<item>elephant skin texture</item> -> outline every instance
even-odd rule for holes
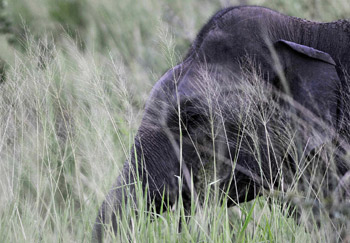
[[[137,133],[131,154],[115,184],[108,194],[100,209],[93,231],[93,241],[102,242],[104,225],[109,223],[116,234],[118,219],[124,217],[121,207],[123,203],[137,204],[134,181],[138,181],[147,196],[149,205],[153,204],[158,211],[161,207],[163,194],[170,206],[176,202],[181,191],[185,208],[190,205],[191,197],[201,197],[209,183],[216,181],[216,185],[229,196],[228,206],[254,199],[263,190],[277,189],[287,191],[297,173],[303,170],[305,180],[312,174],[306,167],[307,161],[314,160],[320,164],[320,173],[326,173],[330,183],[323,186],[327,192],[339,192],[338,197],[349,196],[349,185],[342,181],[349,173],[349,164],[343,159],[349,140],[348,116],[350,60],[350,23],[347,19],[323,24],[284,15],[266,8],[254,6],[238,6],[224,9],[216,13],[200,31],[182,62],[165,73],[155,85],[146,104],[143,118]],[[326,158],[332,149],[333,161]],[[327,166],[330,162],[336,166]]]

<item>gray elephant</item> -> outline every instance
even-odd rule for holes
[[[339,181],[349,170],[349,165],[342,157],[347,148],[349,138],[348,134],[349,114],[346,110],[348,101],[348,75],[350,71],[350,21],[344,20],[328,23],[318,23],[284,15],[266,8],[253,6],[229,7],[216,13],[200,31],[183,61],[165,73],[155,85],[146,104],[144,115],[135,139],[130,161],[125,162],[124,168],[100,209],[93,231],[93,239],[101,243],[105,223],[110,223],[117,232],[117,217],[123,217],[120,205],[128,200],[136,203],[134,191],[135,181],[139,181],[148,198],[148,202],[160,211],[164,194],[169,205],[176,203],[180,186],[185,208],[190,204],[191,196],[200,196],[201,187],[205,187],[204,177],[215,177],[219,188],[230,196],[229,205],[254,199],[264,189],[281,188],[281,180],[287,185],[299,170],[302,162],[313,156],[326,144],[331,144],[334,149],[335,165],[331,167],[338,180],[326,186],[334,190],[338,188]],[[205,171],[216,171],[209,175]],[[323,169],[329,171],[326,164]]]

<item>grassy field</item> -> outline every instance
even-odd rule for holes
[[[144,104],[153,85],[164,72],[183,57],[200,27],[220,8],[241,3],[267,6],[287,14],[319,21],[327,21],[350,17],[350,2],[346,0],[250,0],[244,1],[212,0],[145,0],[141,1],[129,0],[29,0],[0,0],[0,69],[2,77],[0,87],[0,242],[86,242],[90,240],[92,227],[99,207],[129,154],[135,132],[140,121]],[[191,215],[189,223],[178,234],[179,220],[183,210],[180,202],[175,208],[152,221],[149,213],[134,219],[132,226],[125,223],[121,241],[129,238],[134,242],[329,242],[345,240],[350,224],[334,225],[324,214],[319,229],[309,220],[302,220],[300,224],[286,214],[288,204],[274,203],[273,197],[262,197],[254,201],[231,209],[217,203],[206,203],[198,212]],[[273,200],[271,205],[266,200]]]

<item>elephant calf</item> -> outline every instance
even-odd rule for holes
[[[350,71],[350,21],[344,20],[328,23],[318,23],[284,15],[266,8],[253,6],[228,7],[216,13],[200,31],[182,62],[165,73],[155,85],[146,104],[144,115],[136,136],[130,160],[125,163],[123,171],[101,207],[94,228],[93,238],[97,241],[102,241],[104,223],[111,222],[114,230],[117,231],[117,217],[123,217],[120,205],[129,200],[136,203],[134,191],[135,181],[139,181],[148,198],[149,204],[153,203],[158,211],[162,207],[164,194],[170,206],[175,203],[181,190],[185,207],[191,202],[191,195],[202,197],[204,188],[215,179],[217,186],[229,196],[228,205],[254,199],[262,189],[276,189],[285,191],[291,188],[295,179],[305,180],[317,170],[327,173],[328,180],[313,181],[317,183],[328,182],[323,186],[330,192],[341,191],[340,195],[349,195],[349,186],[343,183],[350,168],[343,156],[347,150],[349,115],[348,105],[349,101],[348,75]]]

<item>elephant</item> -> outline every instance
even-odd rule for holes
[[[349,100],[350,48],[350,20],[343,20],[327,23],[315,22],[285,15],[265,7],[253,6],[235,6],[218,11],[201,29],[181,62],[167,71],[154,86],[146,103],[143,117],[135,138],[130,157],[126,162],[120,175],[100,208],[93,231],[93,240],[102,242],[104,224],[111,223],[113,231],[117,231],[118,218],[124,217],[120,206],[128,200],[136,203],[135,185],[138,181],[147,196],[147,203],[160,210],[165,201],[172,206],[181,193],[185,209],[194,197],[199,197],[201,187],[205,187],[203,170],[216,171],[207,176],[215,177],[219,188],[229,195],[228,206],[251,200],[259,196],[262,189],[281,188],[281,179],[287,184],[299,170],[301,158],[305,161],[316,154],[327,144],[332,144],[334,156],[332,171],[337,174],[337,181],[328,186],[334,191],[343,177],[349,175],[350,167],[344,156],[349,142],[349,115],[346,108]],[[349,187],[344,185],[345,194],[349,195]],[[289,145],[293,142],[293,150]],[[322,161],[321,154],[318,161]]]

